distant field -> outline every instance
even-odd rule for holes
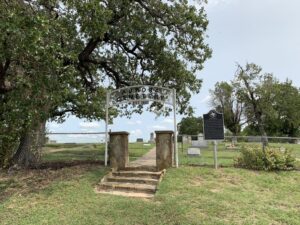
[[[104,160],[105,148],[105,144],[47,144],[42,151],[42,160],[47,162],[52,161],[56,161],[89,160]],[[129,156],[131,161],[143,155],[149,150],[155,146],[152,144],[148,145],[148,144],[144,145],[143,143],[129,143]]]

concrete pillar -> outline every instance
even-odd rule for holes
[[[110,135],[109,148],[109,160],[111,168],[115,169],[116,170],[123,169],[127,166],[128,166],[129,161],[128,146],[128,137],[129,133],[127,132],[110,132],[109,135]]]
[[[173,139],[174,132],[172,131],[155,131],[156,135],[156,165],[158,170],[166,169],[167,168],[172,167],[173,151]]]

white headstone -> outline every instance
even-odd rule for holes
[[[199,148],[204,147],[202,148],[208,147],[208,144],[206,140],[194,140],[196,141],[192,141],[192,147],[197,147]]]
[[[187,154],[190,156],[200,156],[201,155],[200,148],[188,148]]]

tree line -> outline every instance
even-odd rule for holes
[[[291,80],[281,82],[271,73],[264,73],[261,67],[253,63],[247,63],[244,67],[238,64],[236,72],[232,81],[226,83],[225,81],[216,83],[214,89],[210,91],[211,97],[211,105],[220,112],[224,113],[224,122],[227,129],[235,136],[240,134],[247,135],[261,135],[266,145],[268,141],[266,136],[299,137],[300,133],[300,91],[298,87],[294,86]]]
[[[264,144],[268,143],[267,136],[294,137],[300,137],[300,89],[293,85],[292,81],[288,79],[281,83],[272,73],[264,73],[261,67],[253,63],[247,63],[244,67],[238,64],[233,80],[228,82],[222,81],[216,83],[214,89],[210,90],[210,100],[209,105],[217,111],[223,113],[224,117],[224,124],[228,132],[233,136],[242,135],[246,136],[257,135],[262,137]],[[184,135],[196,135],[203,132],[203,120],[202,116],[198,117],[191,116],[189,117],[184,117],[179,124],[179,134]]]

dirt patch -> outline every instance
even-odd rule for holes
[[[218,189],[214,188],[216,189],[211,189],[209,190],[213,193],[218,193],[223,191],[223,189],[219,188],[221,189]]]
[[[197,164],[190,163],[192,164],[188,164],[188,166],[192,167],[196,167],[211,168],[215,168],[214,165],[205,163]],[[233,167],[232,165],[228,165],[218,164],[218,168],[233,168]]]
[[[44,162],[34,166],[29,169],[41,169],[39,170],[46,169],[50,169],[55,170],[70,167],[81,165],[104,165],[104,161],[102,160],[76,160],[72,161],[58,161]]]
[[[76,179],[80,178],[84,173],[95,168],[99,167],[99,163],[83,164],[78,164],[78,162],[74,162],[72,165],[72,168],[67,167],[63,164],[60,163],[52,165],[48,163],[43,166],[43,169],[33,169],[19,170],[11,172],[4,171],[0,171],[0,203],[12,195],[26,195],[30,193],[42,190],[46,188],[54,182],[58,181]]]
[[[222,177],[221,180],[223,182],[228,184],[233,185],[235,186],[240,184],[241,183],[241,179],[237,178],[239,177],[231,176],[224,176],[226,177]]]
[[[217,177],[216,178],[218,181],[219,182],[224,184],[235,185],[233,186],[238,185],[243,182],[243,178],[242,177],[235,174],[231,174],[224,172],[226,171],[220,170],[219,169],[219,173]]]
[[[201,186],[203,184],[204,180],[202,177],[198,176],[196,177],[194,177],[191,181],[191,185],[196,186]]]

